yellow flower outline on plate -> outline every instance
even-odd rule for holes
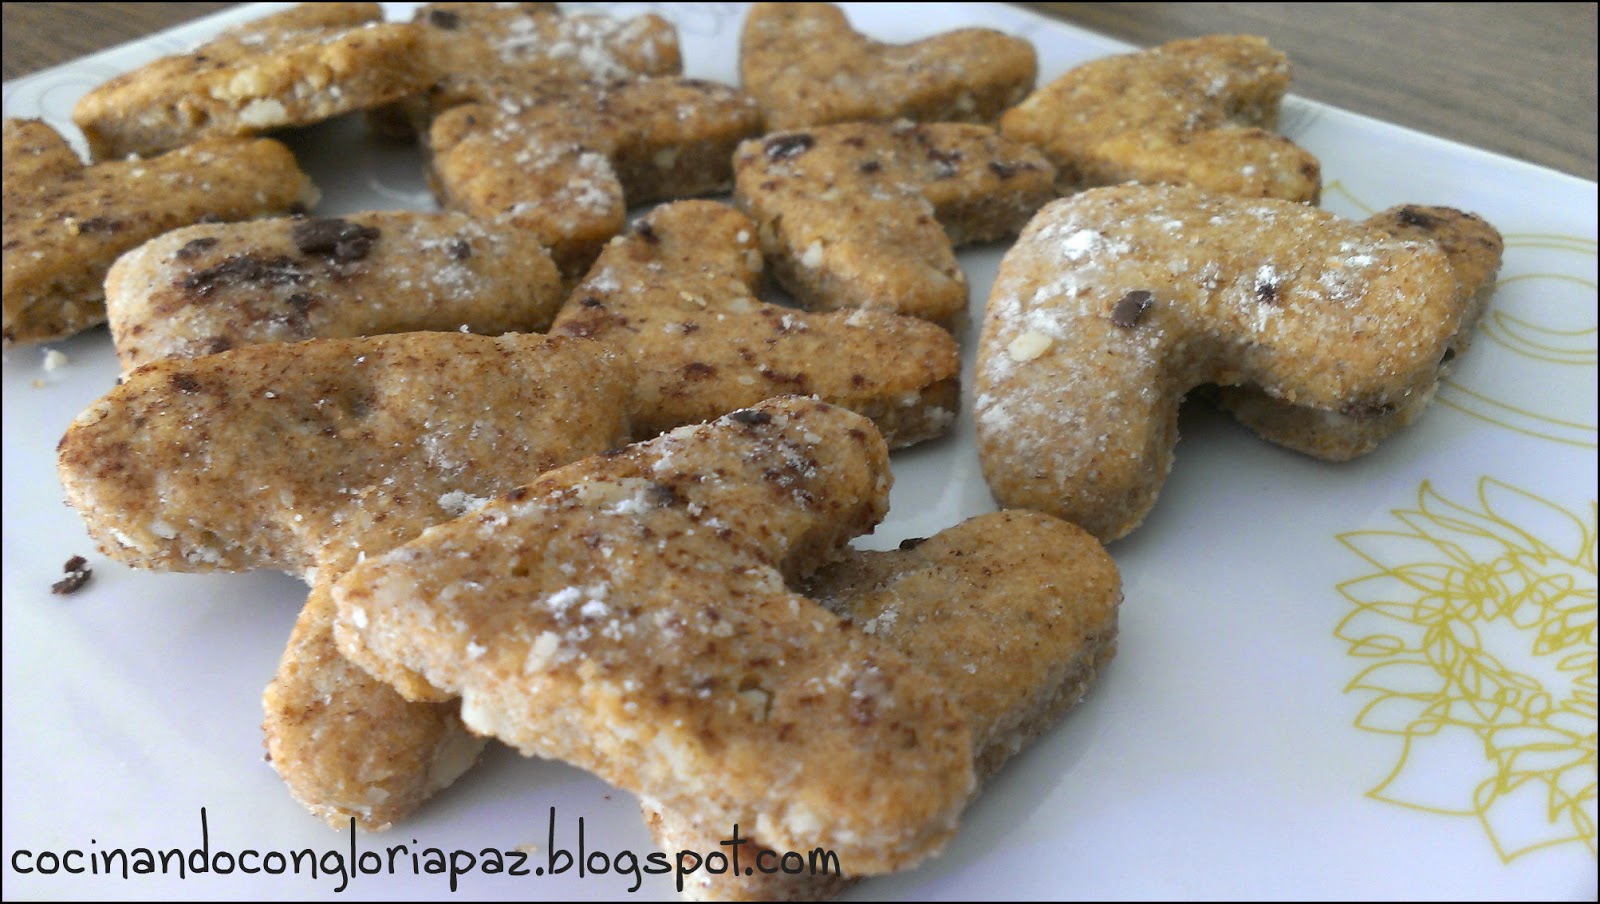
[[[1338,539],[1378,571],[1338,585],[1338,591],[1355,606],[1334,631],[1352,657],[1370,662],[1345,689],[1369,698],[1353,724],[1360,729],[1401,739],[1397,763],[1367,796],[1420,811],[1477,818],[1504,863],[1539,849],[1576,842],[1596,853],[1596,563],[1597,511],[1593,501],[1582,515],[1491,477],[1479,480],[1476,509],[1450,502],[1424,480],[1414,509],[1392,509],[1402,528],[1344,533]]]

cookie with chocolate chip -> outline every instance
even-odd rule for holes
[[[552,85],[575,83],[608,84],[642,77],[675,76],[683,71],[677,32],[670,22],[652,13],[623,19],[590,10],[563,14],[554,3],[480,3],[450,2],[424,4],[412,17],[420,33],[416,64],[427,73],[427,90],[374,113],[385,134],[399,138],[419,133],[425,140],[431,119],[448,108],[467,103],[524,103]]]
[[[1434,397],[1434,391],[1415,394],[1395,406],[1331,411],[1286,403],[1250,386],[1219,387],[1215,393],[1218,404],[1246,426],[1272,442],[1327,461],[1344,461],[1374,451],[1384,440],[1416,421]],[[1445,253],[1456,276],[1457,295],[1465,301],[1461,326],[1441,357],[1439,364],[1440,379],[1450,373],[1470,347],[1475,329],[1493,293],[1505,243],[1497,230],[1479,215],[1439,206],[1400,205],[1370,217],[1365,224],[1386,231],[1403,240],[1435,244]]]
[[[597,339],[611,344],[632,360],[639,382],[635,396],[637,436],[646,437],[678,426],[704,421],[781,394],[811,395],[870,417],[893,449],[946,433],[958,411],[959,350],[951,334],[926,321],[882,310],[807,312],[760,301],[763,265],[754,222],[728,205],[707,201],[683,201],[657,207],[606,248],[558,316],[551,333]]]
[[[843,558],[802,581],[801,590],[861,632],[887,643],[940,682],[969,726],[978,778],[987,778],[1084,698],[1115,653],[1121,581],[1115,564],[1096,541],[1071,524],[1034,512],[1006,511],[977,516],[923,540],[905,542],[897,551],[845,551]],[[693,900],[813,901],[829,898],[855,881],[843,875],[742,874],[688,876],[684,894]],[[664,851],[720,849],[730,830],[691,812],[666,810],[652,801],[641,807],[658,846]],[[743,832],[741,859],[754,864],[767,843],[754,835],[755,814],[735,817]]]
[[[336,639],[344,655],[412,700],[460,699],[464,724],[530,755],[566,760],[617,787],[717,825],[753,814],[752,832],[780,850],[830,849],[853,875],[910,867],[938,852],[950,838],[974,783],[971,730],[939,682],[890,645],[846,624],[788,585],[835,557],[849,538],[869,530],[886,512],[890,479],[886,446],[865,418],[809,398],[786,397],[546,473],[522,488],[386,554],[361,562],[334,585]]]
[[[541,332],[547,329],[563,297],[560,277],[546,250],[527,232],[450,212],[387,211],[354,214],[341,218],[285,218],[233,224],[198,225],[170,232],[123,255],[107,274],[106,293],[110,327],[124,371],[163,357],[193,357],[251,344],[435,330],[460,330],[478,333]]]
[[[988,303],[979,350],[975,406],[980,459],[989,485],[1002,505],[1035,509],[1073,520],[1107,543],[1137,528],[1153,506],[1172,463],[1179,405],[1188,392],[1203,385],[1249,386],[1279,405],[1299,408],[1301,417],[1361,420],[1391,416],[1431,396],[1450,348],[1459,346],[1478,289],[1492,266],[1465,275],[1439,245],[1396,229],[1393,215],[1358,223],[1296,202],[1206,194],[1191,187],[1126,185],[1086,191],[1042,209],[1005,257]],[[1262,432],[1270,438],[1280,438],[1270,421]]]
[[[953,251],[955,245],[998,240],[1014,235],[1039,207],[1054,198],[1054,168],[1036,150],[1004,138],[986,126],[951,123],[918,125],[904,120],[894,123],[848,123],[798,131],[777,132],[741,145],[734,160],[736,203],[758,223],[761,248],[780,283],[806,308],[883,310],[916,316],[953,329],[965,318],[969,287]]]
[[[725,85],[692,79],[650,78],[604,84],[576,83],[544,87],[537,96],[453,107],[434,120],[429,132],[432,152],[431,183],[442,205],[486,219],[498,219],[526,230],[548,247],[566,279],[573,282],[585,272],[605,242],[623,229],[627,206],[725,191],[732,178],[731,156],[740,141],[760,132],[760,112],[749,97]]]
[[[5,343],[35,343],[64,338],[106,321],[104,279],[117,256],[167,231],[207,220],[233,221],[285,213],[316,202],[317,191],[284,145],[269,139],[212,139],[147,159],[138,158],[85,165],[65,140],[43,121],[6,119],[4,126],[3,323],[0,328]]]

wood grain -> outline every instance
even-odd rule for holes
[[[1597,176],[1596,5],[1588,3],[1463,4],[1401,3],[1302,4],[1298,3],[1024,3],[1047,15],[1142,46],[1205,33],[1251,33],[1265,35],[1295,62],[1295,93],[1340,107],[1593,180]],[[3,67],[8,80],[235,5],[230,3],[7,3],[3,4]]]

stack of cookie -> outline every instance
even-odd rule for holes
[[[43,123],[6,123],[5,341],[53,340],[108,320],[125,379],[74,422],[59,448],[66,493],[107,555],[134,566],[186,572],[275,568],[304,576],[312,590],[265,699],[270,758],[296,798],[321,817],[380,830],[404,818],[472,766],[487,737],[576,764],[637,795],[663,848],[713,850],[737,823],[753,848],[836,851],[844,877],[707,876],[689,891],[703,897],[805,898],[924,861],[945,846],[980,781],[1081,698],[1114,652],[1121,580],[1103,546],[1140,525],[1171,466],[1179,403],[1201,386],[1268,440],[1333,460],[1359,455],[1420,414],[1447,363],[1464,351],[1499,262],[1499,236],[1477,217],[1442,208],[1400,207],[1356,224],[1317,209],[1321,171],[1314,156],[1273,132],[1289,63],[1258,38],[1207,37],[1089,63],[1038,89],[1032,45],[987,29],[964,29],[905,46],[873,41],[828,3],[754,4],[740,40],[740,88],[684,78],[676,31],[659,16],[564,15],[551,4],[428,4],[407,23],[385,23],[375,3],[299,6],[113,80],[82,98],[75,115],[98,162],[88,167]],[[956,421],[969,289],[954,247],[1016,238],[983,311],[973,403],[982,469],[1002,510],[886,554],[848,549],[886,514],[892,450],[943,437]],[[362,110],[386,139],[416,139],[442,212],[378,211],[308,217],[317,195],[284,146],[260,134]],[[762,300],[766,267],[796,304]],[[664,202],[628,223],[628,207]]]

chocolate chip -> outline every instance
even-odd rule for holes
[[[786,387],[783,392],[795,394],[806,394],[809,383],[808,377],[803,373],[786,373],[774,370],[768,367],[762,367],[759,372],[762,377],[772,383]]]
[[[672,486],[661,483],[653,483],[647,491],[648,497],[652,503],[658,507],[664,508],[684,504],[687,500]]]
[[[317,254],[329,257],[338,262],[359,261],[367,256],[373,244],[380,234],[378,229],[335,218],[315,218],[296,223],[292,229],[291,237],[297,249],[306,254]]]
[[[185,393],[198,393],[202,388],[201,383],[192,375],[185,373],[178,373],[172,375],[169,379],[170,384],[179,391]]]
[[[463,239],[455,239],[446,244],[445,249],[446,253],[452,260],[461,261],[469,259],[472,255],[472,248],[469,242]]]
[[[911,537],[903,540],[898,544],[898,549],[903,550],[910,550],[919,546],[925,542],[927,538],[923,537]]]
[[[504,498],[509,501],[514,502],[523,501],[529,494],[529,490],[525,487],[517,487],[504,494]]]
[[[122,229],[123,224],[119,221],[104,217],[93,217],[78,223],[78,230],[80,234],[102,233],[113,233]]]
[[[870,174],[878,172],[882,169],[882,164],[877,160],[869,160],[859,164],[859,172],[866,174]]]
[[[287,300],[288,304],[299,314],[304,315],[309,308],[318,302],[317,297],[308,293],[294,293],[289,296]]]
[[[1414,206],[1408,205],[1400,209],[1396,218],[1401,225],[1418,227],[1424,229],[1431,229],[1438,225],[1438,218]]]
[[[197,256],[203,251],[218,244],[219,240],[214,237],[204,237],[191,240],[176,251],[174,257],[178,260],[190,260]]]
[[[1279,284],[1269,280],[1258,280],[1254,287],[1255,296],[1259,302],[1269,305],[1277,305],[1279,298]]]
[[[658,244],[660,241],[660,237],[649,222],[641,220],[636,222],[634,226],[634,233],[649,244]]]
[[[217,354],[229,350],[233,347],[232,341],[225,337],[214,337],[206,344],[206,354]]]
[[[935,147],[928,147],[926,152],[929,159],[935,163],[934,171],[937,178],[948,178],[954,176],[957,172],[962,156],[961,152],[957,150],[946,151]]]
[[[708,379],[716,374],[715,366],[702,362],[690,362],[683,367],[683,379],[688,380],[699,380]]]
[[[587,296],[579,300],[580,306],[591,308],[600,308],[604,306],[602,301],[598,298],[593,296]]]
[[[217,287],[237,284],[286,285],[303,283],[307,277],[300,265],[286,257],[263,259],[246,254],[230,256],[217,264],[186,276],[179,284],[183,288],[190,290],[202,297],[209,296]]]
[[[1147,290],[1135,290],[1127,293],[1116,303],[1111,314],[1112,322],[1122,328],[1133,328],[1140,322],[1153,303],[1153,293]]]
[[[52,594],[65,595],[74,593],[82,588],[89,580],[93,572],[88,566],[85,558],[76,554],[67,560],[62,569],[66,576],[52,585],[51,590]]]
[[[764,145],[765,153],[770,160],[779,160],[790,159],[806,152],[815,145],[815,140],[812,135],[805,133],[781,135],[767,139]]]
[[[772,418],[768,412],[749,409],[740,409],[728,414],[729,419],[742,424],[753,426],[763,425],[771,422]]]
[[[429,24],[442,29],[453,30],[460,26],[460,18],[458,14],[447,10],[431,10],[428,15]]]

